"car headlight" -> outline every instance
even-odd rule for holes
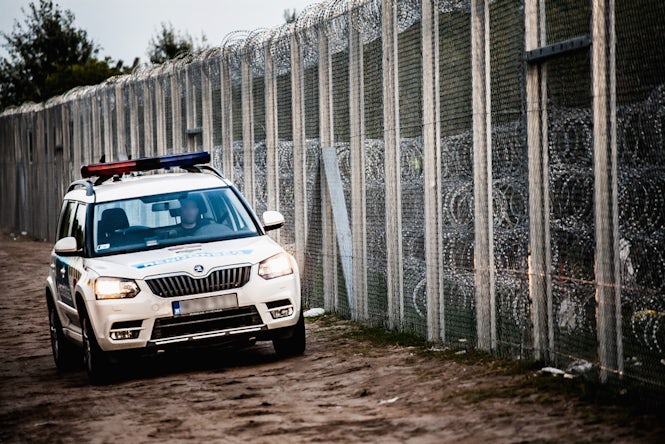
[[[258,274],[265,279],[271,279],[291,274],[293,273],[293,268],[290,259],[286,253],[280,253],[262,261],[259,265],[259,269]]]
[[[94,285],[96,299],[109,299],[132,298],[138,294],[140,290],[138,286],[134,280],[129,279],[106,277],[97,278]]]

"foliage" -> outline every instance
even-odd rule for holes
[[[61,94],[75,86],[98,83],[108,77],[124,73],[130,69],[123,66],[122,60],[113,65],[110,59],[98,60],[96,56],[100,49],[88,36],[86,31],[75,27],[73,13],[68,10],[62,10],[50,0],[39,0],[38,4],[31,1],[27,11],[23,9],[24,23],[15,22],[12,33],[2,33],[9,56],[0,60],[0,109],[29,101],[40,102],[56,95]]]
[[[295,9],[285,9],[283,12],[283,17],[286,23],[292,23],[296,21],[297,15],[297,10]]]
[[[151,63],[156,64],[161,64],[180,55],[204,49],[208,46],[206,34],[202,34],[200,43],[196,43],[189,33],[181,33],[176,31],[171,23],[162,23],[161,28],[155,37],[151,38],[147,54]]]

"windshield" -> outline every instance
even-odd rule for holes
[[[253,220],[242,203],[230,188],[222,188],[163,194],[96,204],[94,211],[94,250],[96,255],[116,254],[122,252],[136,251],[193,242],[204,242],[254,236],[260,234]]]

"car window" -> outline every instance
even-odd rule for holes
[[[78,203],[75,211],[75,215],[72,226],[71,235],[76,238],[78,249],[83,248],[85,240],[85,233],[86,211],[87,207],[86,204]]]
[[[59,240],[70,235],[71,231],[71,226],[74,214],[75,214],[76,202],[70,201],[64,201],[61,211],[57,231],[57,240]]]
[[[259,235],[259,230],[243,204],[231,188],[223,187],[213,189],[152,195],[143,197],[96,204],[94,210],[93,224],[94,236],[94,250],[96,255],[135,251],[193,242],[204,242],[254,236]]]

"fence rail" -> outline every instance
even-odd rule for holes
[[[78,88],[42,104],[28,104],[0,113],[2,225],[53,241],[60,199],[67,184],[78,177],[80,165],[100,160],[211,150],[214,164],[232,178],[257,210],[274,209],[284,212],[288,222],[277,236],[293,251],[302,269],[305,301],[365,322],[416,333],[436,342],[475,347],[518,358],[544,359],[564,367],[579,361],[592,362],[602,380],[639,381],[665,389],[665,34],[660,18],[665,17],[665,3],[655,0],[634,2],[550,0],[333,0],[308,8],[295,23],[274,29],[229,35],[223,46],[88,87]],[[334,148],[351,231],[351,257],[340,257],[330,194],[322,164],[322,149]],[[351,282],[345,281],[343,269],[353,269]],[[349,307],[347,288],[354,294]]]

